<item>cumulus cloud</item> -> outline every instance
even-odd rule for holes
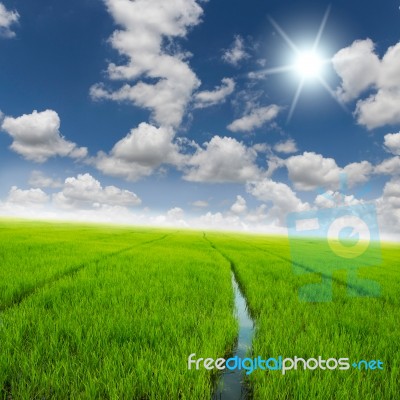
[[[179,207],[174,207],[165,213],[157,215],[151,218],[152,223],[158,226],[168,226],[181,227],[186,228],[190,226],[188,222],[185,218],[185,213],[183,209]]]
[[[242,196],[238,195],[234,204],[231,206],[230,210],[235,214],[242,214],[246,212],[247,210],[247,205],[246,201]]]
[[[42,112],[35,111],[31,114],[23,114],[22,116],[15,118],[9,116],[5,117],[2,123],[1,128],[13,138],[13,142],[10,147],[14,151],[29,160],[41,163],[45,162],[48,158],[56,156],[76,158],[84,158],[87,154],[87,150],[84,146],[80,148],[74,143],[66,140],[61,134],[59,130],[60,126],[60,119],[57,113],[52,110],[46,110]]]
[[[276,170],[277,170],[285,166],[285,164],[286,160],[279,157],[271,153],[267,155],[267,169],[265,172],[265,177],[271,178]]]
[[[337,186],[339,182],[339,169],[334,159],[330,158],[325,158],[321,155],[311,152],[304,152],[303,155],[294,156],[285,161],[289,174],[289,178],[293,183],[295,188],[301,190],[314,190],[318,187]]]
[[[7,10],[3,3],[0,2],[0,36],[11,38],[15,36],[15,31],[14,33],[11,29],[12,25],[16,24],[17,23],[19,19],[19,15],[17,11],[11,11]]]
[[[32,187],[39,188],[55,188],[62,187],[62,182],[58,179],[54,179],[52,178],[47,176],[40,171],[34,170],[32,172],[28,182]]]
[[[280,108],[276,105],[269,105],[271,106],[256,108],[252,109],[249,114],[245,115],[242,117],[233,121],[233,122],[226,127],[233,132],[248,132],[254,129],[260,128],[266,123],[276,118],[280,110]]]
[[[167,211],[167,217],[174,220],[182,220],[184,216],[184,211],[182,208],[178,207],[175,207]]]
[[[121,177],[131,181],[134,181],[150,174],[163,163],[177,165],[182,163],[184,156],[179,153],[179,145],[173,142],[174,132],[172,128],[162,127],[158,128],[146,123],[141,123],[138,127],[131,130],[129,134],[115,144],[109,155],[100,151],[96,158],[92,161],[99,170],[108,175]]]
[[[384,145],[387,151],[395,155],[400,155],[400,131],[399,133],[387,134],[384,137]]]
[[[299,212],[308,210],[310,208],[308,203],[303,203],[297,196],[289,186],[281,182],[276,182],[270,179],[265,179],[255,182],[251,182],[247,184],[247,191],[256,198],[262,201],[272,203],[272,207],[268,210],[268,217],[272,222],[281,226],[285,226],[286,221],[286,217],[289,212]]]
[[[246,230],[246,226],[238,215],[226,215],[225,213],[219,212],[211,213],[213,212],[208,212],[193,221],[193,225],[201,229],[229,230]]]
[[[21,189],[13,186],[4,201],[0,201],[0,215],[39,219],[58,219],[70,221],[85,221],[119,223],[133,223],[137,224],[155,222],[147,219],[146,213],[137,214],[130,208],[141,204],[141,200],[135,193],[112,186],[102,186],[98,180],[87,173],[65,179],[61,190],[51,195],[39,188]]]
[[[400,76],[398,73],[400,66],[400,42],[395,45],[388,48],[381,60],[376,53],[374,44],[370,39],[362,40],[356,41],[350,46],[341,50],[333,57],[332,62],[336,71],[342,80],[340,87],[336,91],[339,98],[344,101],[349,101],[357,98],[364,92],[370,90],[374,91],[368,97],[357,101],[355,113],[358,123],[365,126],[369,129],[380,127],[389,124],[395,124],[400,122],[400,109],[398,105],[400,102]]]
[[[246,147],[243,143],[239,142],[233,138],[227,137],[214,136],[210,141],[204,144],[204,148],[198,148],[194,155],[187,161],[188,170],[184,176],[187,181],[220,183],[225,182],[244,182],[255,179],[259,176],[260,172],[256,164],[257,153],[254,149]]]
[[[395,177],[397,178],[392,178],[392,180],[386,183],[382,195],[376,202],[378,214],[378,219],[380,224],[380,228],[386,233],[391,233],[395,234],[400,235],[400,181],[399,177]]]
[[[305,152],[301,155],[293,156],[284,161],[288,170],[289,178],[293,183],[295,188],[299,190],[308,191],[314,190],[320,187],[328,188],[334,190],[339,188],[341,179],[344,179],[346,184],[350,187],[358,184],[367,182],[373,171],[373,167],[369,162],[365,161],[349,164],[343,168],[339,167],[334,159],[330,158],[326,158],[319,154],[312,152]]]
[[[236,231],[279,233],[285,233],[286,229],[282,225],[278,225],[271,221],[268,220],[267,209],[267,205],[263,204],[256,208],[239,214],[232,213],[231,211],[227,212],[208,212],[198,218],[194,218],[188,221],[191,226],[200,229],[208,229]]]
[[[38,205],[42,205],[48,202],[49,196],[39,188],[25,190],[17,188],[16,186],[12,186],[9,192],[6,202],[11,204],[20,205],[33,206]]]
[[[390,175],[400,175],[400,157],[396,156],[385,160],[381,163],[376,166],[374,170],[375,174]]]
[[[223,78],[221,86],[217,87],[212,91],[202,91],[195,94],[194,99],[195,102],[194,105],[195,108],[204,108],[225,102],[226,97],[233,93],[235,87],[235,83],[233,79],[229,78]]]
[[[340,170],[340,173],[344,176],[349,187],[352,187],[356,185],[366,183],[369,179],[374,169],[370,162],[365,161],[350,163]]]
[[[332,59],[332,63],[335,70],[342,80],[341,86],[337,90],[337,94],[343,101],[347,101],[355,99],[363,92],[376,82],[379,75],[380,61],[378,57],[375,53],[375,45],[369,38],[365,40],[357,40],[350,46],[343,49],[336,53]]]
[[[238,66],[240,62],[248,58],[249,58],[249,54],[246,52],[243,38],[239,35],[235,35],[234,41],[229,49],[225,50],[222,56],[222,60],[229,64],[233,65],[234,66]]]
[[[56,205],[63,208],[74,208],[78,209],[93,208],[98,208],[102,206],[116,206],[127,207],[141,205],[141,199],[134,193],[130,191],[120,189],[114,186],[107,186],[103,188],[99,181],[92,177],[89,173],[84,174],[80,174],[76,177],[70,177],[65,180],[63,187],[61,191],[53,195],[53,200]]]
[[[111,63],[108,67],[109,79],[130,81],[140,79],[150,79],[156,83],[141,80],[133,85],[127,83],[118,90],[108,90],[101,84],[97,84],[92,87],[90,93],[93,99],[100,99],[104,98],[119,101],[129,101],[138,106],[151,110],[153,119],[157,124],[177,127],[181,122],[187,105],[191,98],[192,92],[199,87],[200,82],[186,61],[187,55],[179,50],[177,46],[173,47],[173,39],[179,37],[185,37],[189,29],[199,23],[203,10],[194,0],[177,0],[166,2],[162,0],[105,0],[108,10],[115,22],[121,28],[113,33],[109,41],[115,49],[128,60],[125,64],[118,65]],[[167,49],[166,43],[171,44]]]
[[[351,206],[363,203],[358,199],[353,195],[345,195],[341,193],[336,191],[329,190],[323,194],[318,194],[313,203],[319,208],[333,208],[341,206]]]
[[[288,139],[288,140],[281,142],[277,143],[273,148],[276,152],[287,154],[296,153],[298,150],[296,142],[292,139]]]
[[[391,206],[395,206],[395,207],[400,209],[400,180],[399,178],[395,178],[390,181],[386,183],[383,192],[384,197],[388,200],[391,205]]]
[[[365,100],[359,101],[356,108],[356,114],[358,118],[358,122],[362,125],[364,125],[369,129],[380,127],[389,124],[395,124],[400,123],[400,110],[398,106],[400,103],[400,85],[399,88],[392,90],[380,90],[374,95]]]

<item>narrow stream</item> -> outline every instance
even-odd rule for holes
[[[232,284],[234,292],[235,306],[235,312],[239,325],[239,332],[237,344],[231,357],[245,358],[251,348],[254,328],[253,320],[251,318],[247,306],[246,301],[240,289],[233,272],[232,273]],[[236,369],[232,371],[225,370],[220,379],[216,390],[212,398],[214,400],[242,400],[247,398],[244,383],[245,371]]]

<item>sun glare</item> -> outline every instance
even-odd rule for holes
[[[321,72],[323,62],[321,58],[314,52],[308,52],[300,53],[296,61],[295,65],[295,69],[298,74],[304,79],[314,79],[319,77]]]
[[[285,65],[278,67],[263,70],[265,74],[275,74],[291,72],[295,72],[299,77],[299,83],[290,108],[287,120],[288,123],[291,119],[300,97],[303,88],[306,83],[312,81],[318,81],[328,92],[337,103],[345,110],[345,106],[337,97],[334,92],[325,80],[322,71],[324,65],[332,62],[328,59],[323,59],[317,52],[330,11],[330,7],[329,5],[324,15],[314,42],[308,51],[301,51],[281,27],[270,17],[268,18],[275,29],[286,42],[292,50],[296,58],[293,64]]]

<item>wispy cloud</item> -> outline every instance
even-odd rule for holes
[[[3,3],[0,2],[0,36],[7,37],[5,38],[10,38],[15,37],[15,32],[10,28],[14,25],[19,21],[19,13],[16,11],[11,11],[7,10]]]
[[[227,50],[225,50],[222,56],[222,60],[229,64],[234,66],[238,66],[240,62],[250,57],[245,48],[244,39],[240,35],[236,35],[232,44]]]

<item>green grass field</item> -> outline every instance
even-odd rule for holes
[[[347,357],[353,360],[368,359],[379,359],[385,362],[384,371],[361,371],[352,369],[347,371],[288,371],[285,376],[275,372],[256,371],[249,376],[254,399],[400,399],[400,354],[398,347],[400,340],[400,249],[398,245],[384,245],[382,251],[382,265],[376,267],[360,268],[360,277],[377,281],[381,287],[380,297],[375,298],[364,296],[348,296],[346,272],[336,271],[333,275],[333,301],[321,303],[299,302],[299,290],[304,284],[321,280],[317,275],[311,273],[299,275],[293,273],[287,240],[256,237],[250,238],[239,235],[209,235],[216,246],[232,260],[239,282],[243,288],[250,308],[255,318],[256,328],[252,351],[254,355],[314,358],[321,356],[327,358]],[[318,248],[322,245],[317,241],[304,243],[305,262],[319,256]]]
[[[86,225],[61,224],[2,220],[0,224],[0,391],[2,399],[210,399],[218,376],[215,370],[187,370],[187,359],[194,352],[200,357],[225,357],[234,347],[238,332],[231,279],[232,268],[245,295],[255,323],[255,333],[251,355],[267,357],[348,357],[352,359],[381,359],[384,363],[384,371],[361,371],[353,369],[346,371],[288,371],[284,376],[278,371],[255,371],[246,378],[253,399],[398,399],[400,391],[399,377],[400,309],[399,245],[383,245],[383,260],[380,266],[359,269],[360,277],[378,282],[382,290],[378,298],[369,297],[353,288],[353,295],[349,296],[346,271],[337,270],[333,274],[333,299],[324,303],[300,302],[298,292],[305,284],[318,282],[321,276],[307,266],[319,261],[321,245],[318,241],[304,241],[304,274],[293,273],[288,241],[284,238],[231,234]]]

